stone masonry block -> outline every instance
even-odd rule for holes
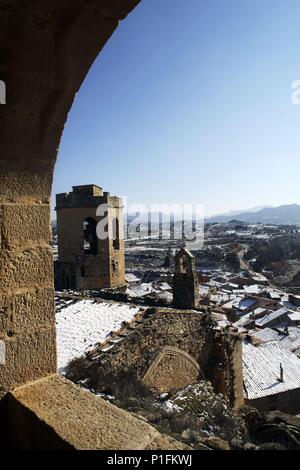
[[[186,445],[160,433],[153,427],[129,413],[88,392],[57,375],[49,377],[21,387],[9,394],[9,409],[11,420],[11,438],[15,447],[23,449],[62,449],[95,450],[135,450],[152,449],[179,450],[190,449]]]
[[[0,365],[0,389],[6,391],[12,390],[16,387],[28,382],[41,378],[56,372],[56,351],[55,328],[40,328],[40,330],[27,335],[17,335],[5,338],[5,365]]]
[[[50,206],[46,204],[25,205],[27,204],[5,204],[0,207],[2,214],[1,234],[2,243],[13,244],[23,241],[38,241],[42,240],[47,241],[51,239],[50,222]]]
[[[51,327],[55,327],[55,316],[54,293],[53,288],[46,288],[44,289],[30,289],[25,292],[3,295],[0,298],[0,338],[10,334],[34,332],[35,331],[46,326]]]
[[[0,250],[0,288],[12,288],[14,289],[26,287],[38,287],[47,284],[50,286],[53,282],[53,269],[52,252],[50,246],[43,247],[41,246],[34,249],[33,248],[18,252],[16,251]]]
[[[2,155],[4,159],[0,159],[0,202],[14,202],[30,198],[43,201],[48,200],[51,192],[52,176],[55,160],[50,160],[47,162],[42,162],[35,160],[17,160],[6,156],[6,147],[12,144],[7,142],[7,145],[3,145]]]

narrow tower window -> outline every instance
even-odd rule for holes
[[[120,234],[119,219],[114,219],[113,222],[113,246],[115,250],[119,250],[120,248]]]

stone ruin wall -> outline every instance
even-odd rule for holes
[[[85,371],[85,375],[108,375],[113,371],[117,374],[124,371],[135,371],[138,377],[142,380],[167,347],[184,352],[181,354],[165,354],[158,366],[159,370],[154,370],[151,379],[156,388],[162,391],[169,390],[172,382],[174,388],[185,386],[198,380],[204,378],[212,382],[216,393],[222,393],[232,406],[237,407],[243,404],[242,360],[241,349],[241,342],[238,335],[232,331],[216,330],[215,325],[209,314],[197,311],[167,310],[153,309],[156,313],[126,335],[120,342],[115,344],[111,351],[105,352],[97,351],[96,355],[92,361],[92,354],[88,367],[91,373]],[[197,375],[191,361],[195,362],[200,367]],[[184,358],[185,354],[192,359]]]

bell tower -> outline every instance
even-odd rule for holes
[[[68,193],[56,194],[56,201],[58,246],[58,259],[55,270],[55,281],[57,290],[67,289],[78,290],[95,290],[105,288],[115,288],[125,285],[125,265],[123,227],[123,208],[121,199],[103,191],[98,185],[85,185],[83,186],[74,186],[72,192]]]
[[[173,280],[173,303],[175,308],[186,309],[191,309],[199,306],[200,297],[198,276],[195,271],[195,257],[185,248],[181,248],[175,256],[175,272]]]

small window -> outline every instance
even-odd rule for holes
[[[81,277],[84,277],[82,278],[86,277],[86,274],[85,267],[83,264],[80,269],[80,273]]]
[[[113,274],[118,274],[118,262],[114,260],[112,262],[112,270]]]
[[[120,248],[120,232],[119,221],[118,219],[114,219],[113,222],[113,246],[115,250],[119,250]]]

